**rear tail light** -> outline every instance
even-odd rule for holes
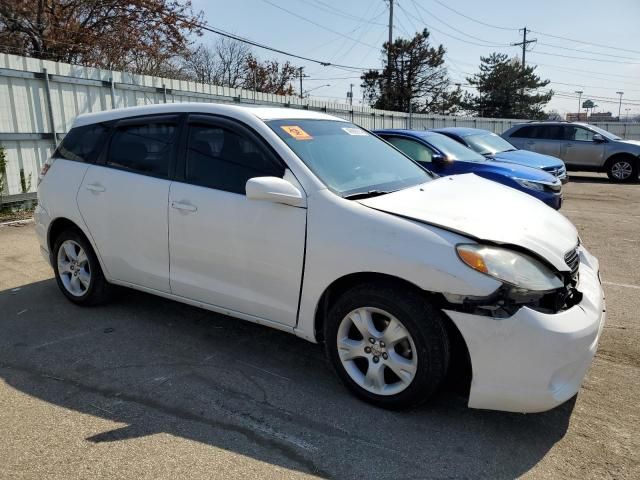
[[[38,181],[38,186],[44,177],[51,167],[55,160],[54,156],[47,159],[47,160],[43,165],[39,174]]]

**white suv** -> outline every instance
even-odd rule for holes
[[[431,397],[455,364],[471,363],[470,406],[521,412],[545,411],[567,400],[577,392],[594,355],[604,320],[604,305],[597,260],[580,245],[576,230],[566,218],[528,195],[469,174],[438,179],[384,141],[349,122],[313,111],[206,104],[171,104],[110,111],[80,116],[42,172],[36,220],[42,254],[52,264],[60,290],[75,304],[92,305],[107,299],[111,284],[130,287],[292,333],[313,342],[324,342],[329,358],[343,382],[362,399],[390,409],[414,405]]]

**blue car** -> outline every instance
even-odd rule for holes
[[[540,169],[489,159],[462,145],[456,141],[444,135],[431,131],[426,131],[395,129],[375,130],[374,132],[429,170],[441,176],[469,173],[473,173],[479,176],[519,190],[535,197],[555,209],[560,209],[562,201],[562,186],[561,181],[552,175]]]
[[[486,157],[505,162],[514,163],[542,169],[557,177],[563,184],[568,181],[567,171],[563,161],[555,157],[517,148],[500,136],[487,130],[473,128],[450,127],[430,130],[447,136]]]

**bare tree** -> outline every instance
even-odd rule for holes
[[[184,72],[189,78],[198,82],[204,83],[222,85],[222,67],[214,47],[199,45],[194,49],[183,59],[183,68]]]
[[[164,75],[171,72],[175,59],[185,54],[190,44],[189,35],[193,33],[199,34],[201,13],[194,13],[190,1],[173,0],[0,0],[0,51],[50,60],[114,69],[127,70],[145,74]]]
[[[215,45],[214,49],[221,71],[221,84],[233,88],[241,87],[244,83],[247,73],[248,68],[247,63],[251,56],[251,50],[248,45],[235,40],[222,37]]]

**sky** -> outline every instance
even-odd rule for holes
[[[467,84],[466,78],[478,70],[480,58],[496,51],[520,58],[522,50],[509,44],[522,41],[522,27],[528,27],[527,39],[537,39],[526,51],[526,65],[537,65],[536,73],[552,82],[547,87],[557,92],[545,110],[556,110],[563,115],[577,110],[579,100],[576,91],[582,91],[581,100],[592,99],[597,105],[595,112],[611,112],[617,117],[620,95],[616,92],[622,92],[621,117],[640,115],[640,43],[638,39],[640,20],[640,0],[528,0],[394,0],[394,36],[407,38],[426,27],[431,33],[431,41],[446,48],[446,66],[453,83]],[[287,52],[326,62],[360,68],[381,68],[381,46],[388,36],[389,6],[386,0],[235,0],[231,2],[218,0],[193,0],[194,9],[203,11],[206,22],[211,26]],[[313,98],[346,103],[346,93],[353,83],[354,104],[361,102],[360,70],[325,66],[253,47],[254,52],[262,59],[290,60],[294,65],[304,67],[303,89]],[[211,44],[215,42],[217,34],[206,33],[196,41]]]

